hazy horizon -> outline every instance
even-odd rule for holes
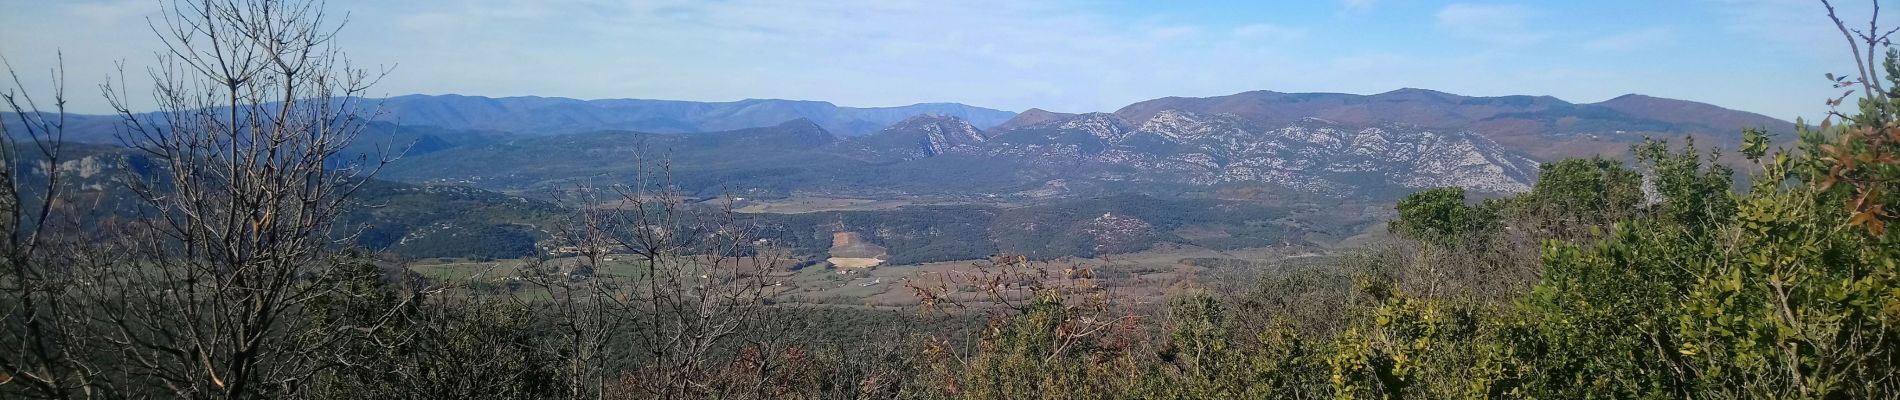
[[[486,0],[392,4],[339,0],[327,4],[332,18],[349,17],[339,41],[359,67],[395,66],[373,94],[456,94],[495,97],[532,96],[596,99],[636,98],[699,101],[733,101],[752,98],[824,101],[851,107],[887,107],[921,103],[957,103],[1013,111],[1035,108],[1061,112],[1109,111],[1134,102],[1163,97],[1208,97],[1256,90],[1374,94],[1410,86],[1469,96],[1546,95],[1577,103],[1592,103],[1631,93],[1701,102],[1787,119],[1822,116],[1826,97],[1839,94],[1820,77],[1852,65],[1831,25],[1808,2],[1711,0],[1660,4],[1626,1],[1581,4],[1347,1],[1256,4],[1234,2],[1121,4],[1087,1],[930,4],[851,1],[821,4],[749,1],[715,3],[584,0],[549,2]],[[0,15],[0,51],[23,74],[28,92],[44,91],[44,75],[64,51],[72,109],[86,113],[108,112],[96,89],[123,59],[136,96],[148,85],[142,70],[159,46],[146,24],[161,8],[151,0],[89,0],[57,2],[0,1],[15,12]]]

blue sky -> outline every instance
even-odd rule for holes
[[[375,91],[380,94],[451,93],[496,96],[533,95],[584,98],[651,98],[718,101],[751,98],[811,99],[855,106],[883,106],[927,102],[958,102],[1017,111],[1032,107],[1068,112],[1110,111],[1132,102],[1164,96],[1212,96],[1252,90],[1376,93],[1410,86],[1468,95],[1549,94],[1575,102],[1596,102],[1630,92],[1701,101],[1787,119],[1820,116],[1831,93],[1821,74],[1851,70],[1851,58],[1816,0],[1737,0],[1462,2],[1379,0],[1246,1],[1045,1],[737,0],[707,1],[528,0],[404,1],[329,0],[330,10],[350,12],[342,43],[358,65],[396,66]],[[95,86],[114,74],[114,60],[126,61],[131,86],[144,87],[143,70],[159,47],[144,22],[159,9],[157,0],[0,1],[0,53],[25,74],[27,90],[40,90],[55,51],[64,51],[75,110],[104,111]],[[1866,9],[1863,1],[1844,0],[1843,11],[1858,15]]]

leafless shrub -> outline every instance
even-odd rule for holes
[[[164,20],[152,24],[167,46],[153,69],[155,113],[135,112],[119,86],[105,85],[106,96],[122,119],[121,141],[161,166],[158,171],[127,171],[126,180],[144,203],[137,219],[116,233],[113,241],[93,244],[93,250],[123,252],[129,261],[91,265],[72,273],[81,283],[59,298],[85,310],[84,331],[69,333],[112,365],[111,384],[141,396],[155,389],[183,397],[297,396],[313,375],[336,363],[330,349],[381,327],[381,320],[351,326],[315,326],[295,315],[301,307],[334,288],[322,284],[338,264],[333,222],[357,187],[389,160],[338,160],[336,154],[363,131],[369,111],[360,98],[377,76],[352,67],[332,41],[336,29],[316,1],[206,0],[167,3]]]

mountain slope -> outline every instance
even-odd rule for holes
[[[372,179],[363,182],[336,219],[332,237],[372,251],[387,251],[409,257],[464,257],[507,258],[531,256],[542,252],[537,246],[549,236],[549,223],[565,213],[559,206],[549,202],[501,194],[468,187],[442,186],[420,186]],[[62,149],[63,161],[53,166],[33,146],[24,147],[15,162],[28,208],[42,203],[50,168],[61,172],[61,196],[52,221],[72,221],[87,230],[126,224],[118,221],[151,218],[151,205],[133,188],[154,181],[167,181],[165,165],[148,154],[113,146],[70,144]]]
[[[855,148],[846,151],[861,153],[875,161],[898,161],[937,156],[958,148],[981,145],[989,139],[986,133],[959,117],[924,114],[901,121],[874,134],[853,138],[849,145]]]
[[[633,99],[584,100],[546,97],[505,97],[499,98],[453,95],[408,95],[384,99],[382,120],[398,122],[405,125],[429,125],[449,128],[494,130],[533,134],[555,134],[610,130],[623,130],[662,133],[707,132],[771,126],[794,119],[808,119],[830,131],[847,137],[867,134],[912,116],[930,114],[960,117],[979,127],[993,126],[1012,118],[1016,113],[953,103],[926,103],[895,107],[841,107],[827,102],[759,99],[724,102],[703,102]]]
[[[1674,139],[1692,135],[1731,149],[1744,128],[1763,128],[1787,138],[1795,130],[1792,123],[1756,114],[1699,103],[1633,95],[1593,104],[1577,104],[1546,96],[1472,97],[1421,89],[1404,89],[1372,95],[1256,91],[1206,98],[1171,97],[1134,103],[1115,112],[1130,121],[1144,121],[1168,109],[1203,114],[1230,114],[1257,124],[1275,125],[1292,123],[1304,118],[1317,118],[1347,125],[1366,126],[1385,124],[1404,124],[1427,129],[1476,132],[1511,149],[1545,160],[1618,153],[1647,136]]]
[[[663,163],[670,168],[681,186],[710,190],[753,188],[778,192],[807,180],[797,177],[810,172],[847,168],[860,162],[820,151],[838,139],[809,120],[799,119],[768,127],[695,134],[665,134],[619,131],[607,131],[561,135],[516,135],[509,139],[409,157],[390,166],[384,175],[392,179],[417,183],[466,185],[495,190],[531,190],[564,189],[591,183],[608,184],[632,178]]]
[[[1012,129],[1020,127],[1042,123],[1052,120],[1071,117],[1076,114],[1051,112],[1037,108],[1032,108],[1019,113],[1014,117],[1004,122],[989,129],[998,131]]]
[[[1686,131],[1722,131],[1737,132],[1744,128],[1767,127],[1772,131],[1787,132],[1793,129],[1792,124],[1762,115],[1732,110],[1704,103],[1655,97],[1637,94],[1627,94],[1608,100],[1590,105],[1610,109],[1640,118],[1672,124]]]
[[[550,136],[520,135],[509,139],[453,147],[408,158],[392,166],[385,176],[404,181],[432,184],[460,184],[505,191],[560,189],[578,184],[616,182],[665,161],[681,188],[703,195],[730,194],[752,197],[793,195],[899,197],[920,195],[1030,200],[1231,184],[1260,185],[1320,195],[1387,198],[1425,187],[1460,186],[1477,191],[1500,193],[1527,190],[1537,163],[1476,133],[1428,129],[1401,124],[1353,125],[1313,118],[1267,126],[1233,115],[1166,110],[1139,124],[1110,113],[1077,114],[998,132],[984,132],[953,116],[920,116],[902,121],[874,135],[838,139],[813,122],[800,120],[765,128],[690,134],[600,132]]]
[[[1479,135],[1462,132],[1441,132],[1403,125],[1351,126],[1312,117],[1277,126],[1258,124],[1232,114],[1207,115],[1177,110],[1164,110],[1138,125],[1116,114],[1084,114],[995,133],[994,144],[981,149],[993,156],[1021,158],[1048,169],[1058,169],[1100,180],[1177,181],[1206,185],[1234,182],[1269,183],[1316,193],[1375,194],[1436,186],[1460,186],[1486,192],[1513,192],[1527,189],[1537,164]]]

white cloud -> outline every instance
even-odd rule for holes
[[[1727,18],[1722,28],[1733,36],[1735,40],[1744,40],[1756,45],[1763,45],[1810,56],[1845,54],[1846,41],[1827,17],[1819,3],[1811,0],[1708,0],[1720,14]],[[1871,10],[1864,1],[1833,1],[1838,13],[1850,28],[1864,27]],[[1883,9],[1882,26],[1892,26],[1896,24],[1894,13]]]
[[[1156,39],[1165,40],[1175,40],[1190,39],[1200,34],[1203,29],[1193,26],[1165,26],[1163,27],[1157,27],[1149,30],[1149,36]]]
[[[1593,51],[1610,52],[1630,51],[1668,46],[1673,44],[1676,39],[1676,33],[1672,29],[1657,27],[1653,27],[1622,32],[1595,38],[1581,43],[1582,48]]]
[[[1534,44],[1546,38],[1545,34],[1532,31],[1529,27],[1529,20],[1535,15],[1530,9],[1514,5],[1483,5],[1459,3],[1446,5],[1436,13],[1436,24],[1438,28],[1456,37],[1500,45],[1515,46]]]
[[[1263,23],[1257,23],[1243,26],[1234,29],[1231,34],[1239,39],[1274,42],[1296,40],[1306,38],[1307,30]]]
[[[71,4],[71,16],[84,20],[90,24],[116,24],[129,23],[143,25],[145,21],[139,20],[150,12],[156,3],[150,1],[132,0],[110,0],[108,1],[79,1]]]

